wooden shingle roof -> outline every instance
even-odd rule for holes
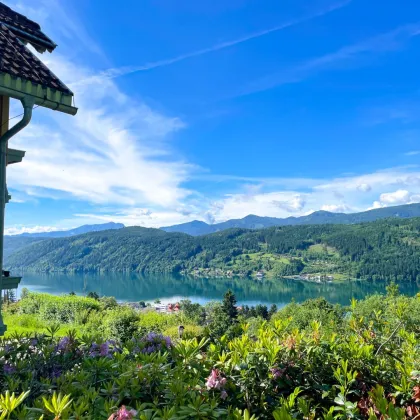
[[[49,88],[61,91],[61,92],[72,95],[72,93],[66,85],[62,82],[33,54],[7,26],[0,24],[0,71],[8,74],[13,77],[18,78],[18,77]]]
[[[73,93],[26,45],[31,44],[38,52],[53,51],[57,45],[42,32],[39,24],[16,12],[0,2],[0,95],[6,96],[20,100],[27,96],[31,96],[37,105],[75,115],[77,110],[73,103]]]
[[[56,45],[53,41],[42,32],[39,24],[29,19],[25,16],[16,12],[7,6],[0,2],[0,22],[9,27],[9,29],[25,43],[30,43],[40,52],[47,50],[50,52],[55,49]]]

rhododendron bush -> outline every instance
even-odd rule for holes
[[[409,419],[420,418],[420,327],[416,321],[419,298],[384,296],[361,302],[352,302],[351,306],[333,316],[329,306],[295,304],[292,315],[289,309],[281,311],[269,322],[262,321],[258,330],[237,318],[235,334],[198,339],[171,339],[160,333],[150,332],[123,341],[79,335],[71,331],[64,337],[57,337],[54,328],[44,335],[14,336],[0,340],[0,379],[3,392],[0,398],[0,418],[33,419],[247,419]]]

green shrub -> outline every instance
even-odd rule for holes
[[[184,327],[184,332],[182,338],[185,339],[199,338],[203,337],[204,329],[203,327],[195,325],[190,325],[186,324],[188,325],[183,325]],[[163,331],[163,335],[168,336],[172,339],[175,339],[179,337],[178,330],[178,326],[173,326],[168,328]]]
[[[99,301],[101,305],[101,309],[108,309],[117,307],[118,305],[117,301],[115,297],[101,297],[99,300]]]
[[[31,314],[18,314],[14,316],[13,317],[13,327],[22,327],[26,329],[30,329],[34,331],[45,328],[45,327],[49,325],[44,321],[41,320],[35,316]]]
[[[337,305],[331,305],[325,298],[309,299],[301,304],[293,302],[281,309],[272,316],[272,321],[281,320],[289,320],[289,330],[296,328],[303,330],[309,327],[313,321],[318,321],[324,328],[339,328],[343,321],[345,312],[343,308]]]
[[[48,322],[70,323],[74,323],[78,313],[84,310],[92,311],[91,310],[97,311],[101,308],[100,303],[94,299],[76,296],[65,295],[63,296],[56,296],[38,293],[33,293],[29,292],[19,303],[19,312],[25,314],[33,314]]]
[[[86,332],[95,336],[106,337],[121,340],[127,340],[139,334],[138,323],[139,316],[130,306],[120,306],[115,308],[110,309],[100,312],[91,313],[86,324]]]
[[[148,419],[276,419],[373,419],[400,420],[419,417],[420,409],[420,331],[418,322],[420,299],[390,295],[371,297],[345,308],[334,306],[322,299],[311,300],[299,305],[294,303],[279,311],[270,321],[249,317],[249,328],[240,327],[241,318],[228,328],[233,334],[222,337],[212,334],[210,340],[187,337],[201,334],[201,327],[185,324],[186,339],[171,340],[166,334],[177,337],[180,316],[154,313],[140,314],[126,306],[99,311],[91,310],[86,325],[100,335],[94,339],[86,335],[80,338],[72,331],[62,338],[52,329],[45,335],[32,336],[14,335],[0,340],[0,386],[4,391],[0,398],[0,418],[26,419],[117,418]],[[14,324],[44,332],[44,322],[34,314],[5,314]],[[132,336],[139,334],[138,327],[142,318],[143,323],[157,328],[167,324],[164,335],[151,332],[131,341]],[[216,323],[219,304],[212,304],[207,307],[211,322]],[[109,335],[121,338],[123,342],[108,340]]]
[[[159,313],[154,310],[149,311],[141,312],[139,316],[138,327],[141,331],[148,332],[148,331],[157,332],[162,332],[166,329],[172,326],[178,326],[182,324],[183,319],[181,314],[171,314]]]
[[[206,315],[204,307],[197,303],[193,303],[189,300],[181,300],[180,305],[181,305],[181,309],[183,312],[186,318],[187,319],[195,324],[203,325],[205,321]]]
[[[252,317],[247,319],[246,319],[243,324],[243,329],[246,325],[245,329],[247,334],[252,337],[256,337],[258,334],[258,332],[262,325],[265,321],[263,318],[259,317]]]
[[[132,308],[128,307],[121,307],[109,310],[108,310],[104,321],[105,331],[105,336],[124,341],[130,339],[138,334],[138,315]]]
[[[385,317],[390,325],[395,327],[399,324],[403,325],[406,330],[410,332],[419,332],[420,328],[420,299],[412,298],[403,295],[389,296],[385,296],[376,294],[369,297],[357,303],[352,310],[353,317],[356,319],[362,319],[365,325],[371,323],[378,328],[383,326],[381,323],[381,317]]]

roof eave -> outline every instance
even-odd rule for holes
[[[41,53],[47,50],[51,53],[57,46],[53,41],[44,34],[45,39],[40,38],[35,35],[29,33],[18,28],[14,26],[1,21],[1,25],[2,24],[9,28],[11,32],[15,33],[15,35],[25,43],[26,42],[31,43],[37,51]]]
[[[5,95],[20,100],[26,96],[31,96],[36,99],[34,104],[68,114],[75,115],[78,109],[72,105],[73,99],[73,93],[67,93],[38,84],[19,77],[13,77],[7,73],[0,72],[0,94]]]

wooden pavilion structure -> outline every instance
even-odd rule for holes
[[[42,32],[39,25],[25,16],[16,12],[0,2],[0,274],[0,291],[17,287],[22,278],[11,276],[8,272],[3,270],[3,258],[5,205],[11,198],[7,191],[6,178],[6,169],[8,165],[21,162],[26,152],[9,148],[9,142],[13,136],[29,124],[34,106],[40,106],[72,115],[76,114],[77,108],[73,106],[73,94],[65,84],[26,47],[29,43],[38,53],[51,52],[56,48],[56,44]],[[21,101],[23,109],[22,118],[13,127],[9,128],[9,110],[10,98]],[[6,330],[1,314],[1,299],[0,301],[0,335],[3,335]]]

